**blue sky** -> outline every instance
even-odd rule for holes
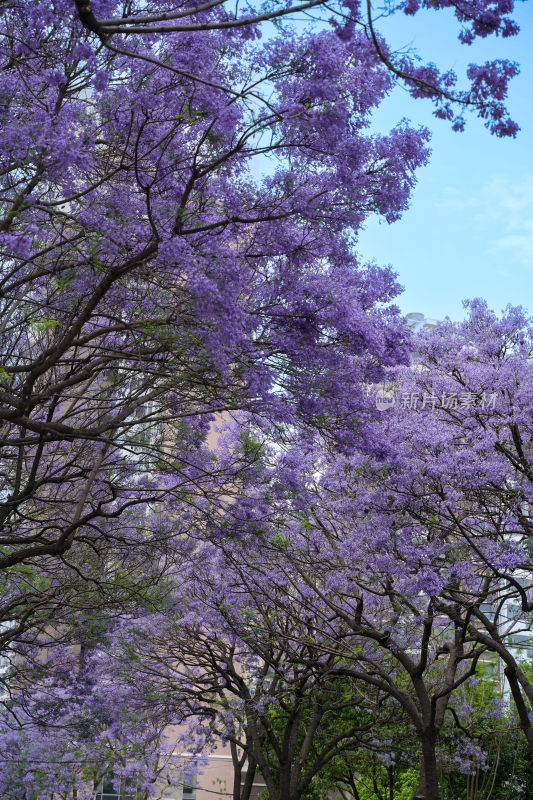
[[[451,14],[428,12],[413,19],[398,14],[379,26],[395,47],[414,46],[425,60],[434,60],[442,69],[453,67],[460,76],[468,63],[508,57],[520,63],[521,73],[511,82],[509,106],[521,129],[516,139],[502,140],[492,136],[477,119],[468,115],[465,133],[453,133],[448,125],[432,116],[430,103],[412,99],[401,89],[396,89],[376,114],[375,125],[383,131],[405,116],[413,123],[426,125],[432,132],[432,155],[429,165],[420,171],[410,208],[400,221],[391,225],[371,219],[360,237],[359,246],[363,256],[394,267],[405,290],[398,303],[404,312],[422,311],[427,317],[461,319],[464,315],[462,299],[483,297],[498,311],[509,303],[524,306],[533,314],[533,2],[518,3],[515,16],[522,28],[519,36],[503,41],[490,39],[467,48],[457,41],[458,26]]]

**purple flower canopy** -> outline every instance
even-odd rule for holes
[[[402,597],[421,596],[432,606],[454,581],[463,580],[478,603],[496,590],[479,582],[479,559],[489,560],[510,585],[525,553],[520,540],[484,536],[485,517],[460,518],[484,544],[451,561],[454,540],[425,537],[429,512],[442,518],[450,503],[462,509],[490,486],[528,475],[522,430],[529,394],[513,394],[513,419],[495,405],[486,419],[474,405],[461,416],[430,418],[423,427],[397,407],[384,421],[367,390],[390,377],[411,393],[422,379],[407,368],[411,339],[394,301],[400,290],[392,268],[360,263],[356,236],[370,213],[392,222],[407,208],[417,169],[427,162],[429,132],[402,121],[388,133],[370,134],[371,114],[398,80],[459,130],[470,107],[496,136],[516,134],[503,103],[516,66],[499,61],[469,68],[467,89],[459,89],[454,74],[404,58],[397,61],[357,3],[303,3],[318,16],[308,28],[285,22],[287,7],[263,14],[249,4],[239,17],[223,2],[174,7],[158,2],[124,6],[114,3],[29,2],[2,5],[0,40],[1,357],[0,374],[0,563],[2,578],[0,644],[13,662],[5,713],[0,717],[3,759],[0,786],[5,797],[49,797],[52,791],[89,798],[108,771],[149,791],[176,743],[164,743],[168,722],[180,723],[183,748],[200,760],[217,732],[230,741],[244,698],[268,660],[264,626],[278,642],[280,684],[276,695],[268,669],[250,707],[263,721],[280,696],[288,700],[310,653],[295,646],[316,636],[308,683],[323,673],[335,634],[380,671],[388,664],[394,681],[403,668],[396,655],[423,642],[424,609],[417,606],[408,624],[390,625],[390,607],[375,585],[389,578]],[[483,386],[506,399],[529,362],[517,343],[497,362],[510,331],[527,327],[517,311],[496,322],[480,304],[473,306],[469,329],[439,331],[425,346],[432,392],[452,392],[459,358],[467,367],[467,391],[477,397]],[[470,14],[454,5],[462,39],[515,34],[511,3],[477,2]],[[212,672],[222,709],[208,707],[201,685],[212,640],[220,648]],[[500,533],[517,524],[519,501],[506,495]],[[368,627],[343,627],[362,602]],[[223,701],[244,672],[252,678],[228,705]],[[176,668],[187,635],[193,651],[186,669]],[[349,654],[334,651],[335,681]],[[280,25],[261,40],[262,21]],[[362,721],[360,745],[373,747]],[[215,452],[207,436],[220,426]],[[381,756],[393,764],[389,743]]]

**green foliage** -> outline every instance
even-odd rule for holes
[[[473,775],[462,775],[457,772],[448,772],[441,775],[441,800],[533,800],[533,761],[527,743],[518,728],[512,728],[494,734],[484,742],[487,755],[487,766]]]
[[[45,331],[53,329],[61,324],[58,320],[41,318],[32,324],[34,328],[39,331]]]
[[[375,759],[370,773],[361,773],[356,783],[359,800],[387,800],[391,793],[391,783],[394,800],[411,800],[417,788],[419,780],[419,771],[409,767],[395,767],[389,769],[382,765],[376,764]]]
[[[291,542],[290,538],[278,532],[269,538],[269,542],[277,547],[283,548],[287,548]]]
[[[262,457],[263,451],[263,444],[254,436],[250,430],[244,429],[240,435],[240,439],[244,457],[247,459],[255,461]]]
[[[471,711],[465,722],[469,735],[479,744],[486,754],[486,765],[470,775],[465,775],[449,766],[441,768],[441,790],[442,800],[533,800],[533,759],[512,707],[508,707],[504,714],[492,714],[493,708],[506,702],[502,692],[500,669],[497,660],[491,660],[478,665],[476,682],[465,686],[462,699],[470,705]]]

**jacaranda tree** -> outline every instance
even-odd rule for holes
[[[493,663],[501,663],[525,735],[533,753],[533,732],[530,719],[533,696],[531,678],[522,662],[530,658],[532,595],[531,564],[532,442],[532,363],[533,341],[531,320],[522,309],[509,307],[499,317],[481,301],[471,302],[467,319],[461,324],[444,323],[433,332],[419,339],[417,369],[401,373],[396,389],[399,403],[390,417],[396,430],[396,441],[402,440],[394,485],[388,495],[391,513],[406,513],[434,553],[440,552],[440,562],[424,568],[440,612],[445,614],[474,641],[491,651]]]
[[[465,696],[472,678],[501,664],[524,733],[531,744],[531,680],[524,659],[531,646],[531,463],[531,322],[522,310],[509,308],[500,318],[475,300],[464,323],[445,323],[418,339],[413,366],[391,370],[388,383],[369,389],[369,402],[374,403],[377,391],[388,391],[394,400],[373,426],[375,441],[384,444],[379,459],[365,453],[332,456],[307,438],[273,452],[273,472],[265,474],[265,487],[253,526],[242,512],[240,536],[263,536],[263,546],[280,554],[273,569],[266,558],[249,557],[250,539],[238,552],[275,603],[273,586],[284,586],[293,602],[279,605],[285,615],[313,618],[314,642],[326,654],[345,653],[338,672],[387,692],[405,710],[420,741],[422,755],[419,794],[426,798],[439,798],[438,764],[445,763],[447,742],[461,740],[457,761],[467,772],[483,762],[479,736],[471,733],[472,710]]]
[[[523,731],[530,740],[529,702],[531,679],[515,637],[530,632],[531,573],[529,505],[531,501],[529,466],[531,403],[531,325],[521,310],[510,309],[500,318],[475,301],[464,324],[446,323],[418,341],[415,364],[390,371],[388,387],[397,401],[368,427],[364,452],[337,453],[320,436],[273,440],[274,429],[242,431],[241,420],[217,451],[220,463],[241,450],[247,454],[236,491],[222,508],[204,506],[206,524],[193,526],[174,543],[175,569],[167,572],[151,605],[93,638],[93,663],[107,664],[86,693],[98,707],[105,684],[127,699],[135,713],[131,719],[101,717],[103,725],[121,726],[124,768],[152,775],[155,766],[134,759],[145,718],[158,727],[156,737],[150,728],[151,754],[163,749],[165,722],[182,724],[190,749],[209,747],[214,734],[234,747],[237,769],[245,752],[249,766],[271,782],[271,795],[299,798],[344,749],[356,757],[374,751],[385,766],[398,760],[415,768],[421,754],[418,794],[429,800],[440,797],[439,775],[455,769],[467,775],[483,769],[490,731],[508,724],[504,703],[489,704],[479,715],[472,700],[475,681],[501,661]],[[64,687],[53,712],[63,714],[58,736],[76,725],[75,701],[80,691],[78,672],[64,670],[62,656],[47,663],[51,681],[59,674]],[[84,739],[85,755],[99,753],[100,763],[111,764],[116,754],[102,750],[96,728]],[[15,719],[27,713],[27,691],[14,692],[10,710]],[[387,728],[399,718],[406,735],[403,745],[387,740]],[[21,746],[16,724],[9,718],[7,738]],[[43,743],[39,736],[23,746],[38,754]],[[376,391],[369,387],[367,402],[374,405]],[[248,789],[238,781],[236,798]],[[75,629],[66,650],[81,634]]]
[[[175,42],[162,38],[156,44],[168,69],[94,46],[73,14],[55,7],[3,7],[2,246],[2,408],[1,569],[10,569],[1,619],[19,621],[58,598],[53,569],[58,557],[76,561],[72,544],[105,558],[113,539],[123,554],[160,537],[145,521],[145,509],[170,498],[177,504],[213,491],[211,484],[228,483],[201,447],[214,414],[244,409],[270,422],[319,425],[345,446],[357,435],[353,421],[361,404],[361,379],[379,376],[381,365],[404,358],[406,344],[395,308],[388,306],[398,289],[390,271],[359,265],[352,249],[353,233],[372,210],[394,220],[407,203],[415,168],[426,160],[426,133],[401,126],[384,137],[364,134],[371,110],[391,86],[391,78],[363,38],[348,50],[336,34],[325,31],[289,40],[279,37],[258,51],[222,49],[218,34],[192,35]],[[256,86],[236,98],[217,87],[223,80],[241,81],[264,59],[270,60],[268,105],[258,100]],[[192,57],[202,69],[204,84],[189,78],[176,66]],[[274,174],[254,178],[254,163],[267,154],[275,160]],[[17,628],[2,631],[8,639]]]
[[[399,290],[391,270],[361,263],[355,249],[357,233],[370,213],[394,222],[407,207],[416,169],[426,162],[428,133],[402,122],[386,135],[369,134],[371,113],[398,80],[415,96],[433,100],[436,114],[462,129],[465,109],[478,113],[496,136],[517,133],[503,102],[516,65],[497,61],[469,67],[464,86],[451,72],[393,55],[375,27],[370,3],[363,12],[355,2],[237,9],[214,1],[200,6],[30,0],[4,3],[0,11],[0,312],[0,571],[0,643],[24,639],[17,659],[43,641],[52,624],[68,650],[82,619],[157,608],[178,568],[183,539],[226,533],[259,518],[263,479],[253,438],[245,436],[214,457],[206,440],[215,423],[231,418],[285,447],[292,437],[316,439],[326,453],[383,455],[385,448],[373,428],[377,412],[368,402],[365,386],[385,379],[384,369],[408,361],[408,337],[393,301]],[[479,1],[454,7],[464,44],[480,37],[516,34],[511,3]],[[281,23],[295,13],[313,11],[308,25]],[[234,515],[226,507],[246,485],[249,504],[235,502]],[[395,10],[413,15],[425,5],[409,2]]]

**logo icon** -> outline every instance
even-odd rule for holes
[[[376,394],[376,406],[379,411],[384,411],[393,407],[395,402],[394,392],[391,390],[379,389]]]

